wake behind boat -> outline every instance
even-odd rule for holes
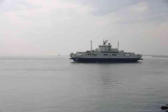
[[[122,50],[119,50],[119,42],[118,44],[118,48],[112,48],[112,46],[110,42],[109,44],[107,40],[102,42],[104,43],[102,45],[98,45],[100,46],[94,50],[92,50],[92,40],[91,43],[91,50],[89,50],[85,52],[81,52],[71,53],[70,56],[73,61],[78,62],[136,62],[140,60],[142,60],[142,55],[140,54],[136,54],[132,52],[126,52]]]

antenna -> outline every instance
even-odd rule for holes
[[[117,47],[119,50],[119,40],[117,43]]]

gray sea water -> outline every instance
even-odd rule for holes
[[[146,58],[140,63],[127,63],[123,64],[98,63],[91,64],[85,63],[74,63],[66,57],[57,57],[55,58],[0,58],[0,112],[163,112],[160,110],[160,106],[168,103],[168,58]]]

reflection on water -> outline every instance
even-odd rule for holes
[[[114,63],[116,64],[108,63],[73,63],[66,58],[58,58],[34,58],[0,59],[0,112],[154,112],[160,112],[160,106],[167,103],[168,91],[167,87],[168,73],[167,67],[168,65],[168,59],[157,59],[149,58],[140,63]]]

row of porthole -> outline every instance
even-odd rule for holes
[[[111,54],[113,55],[105,54],[103,55],[106,56],[117,56],[117,54]]]
[[[117,54],[111,54],[113,55],[106,54],[102,54],[105,56],[117,56]],[[86,54],[89,56],[93,55],[94,56],[98,56],[95,54]],[[131,56],[129,55],[124,55],[127,56]]]

